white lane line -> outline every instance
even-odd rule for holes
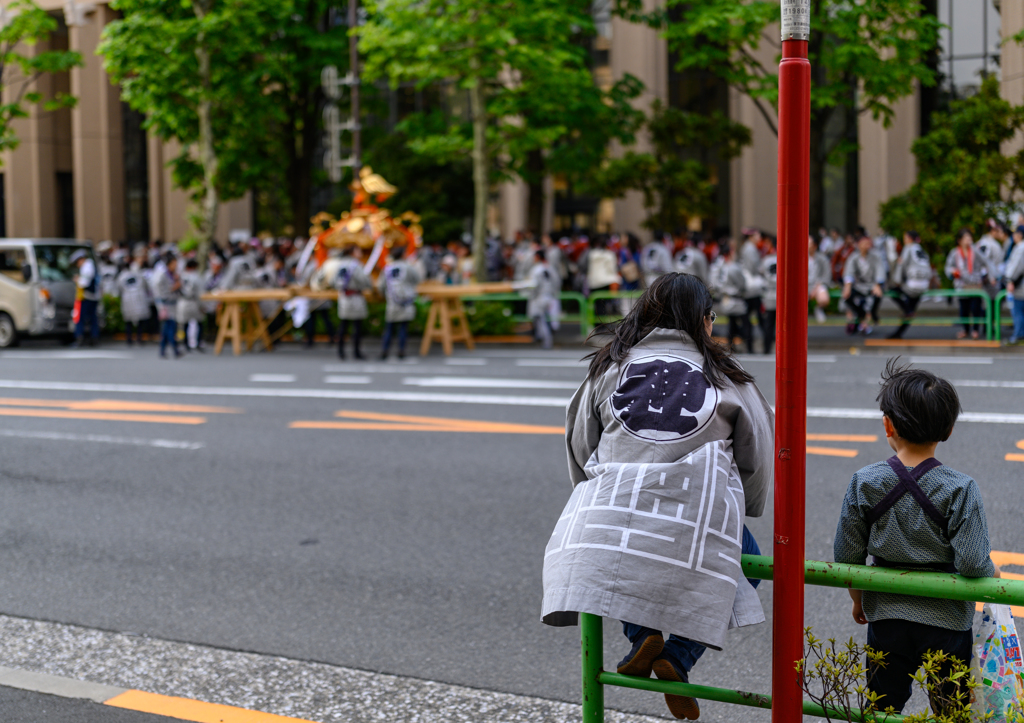
[[[516,367],[558,367],[581,368],[585,367],[589,365],[589,361],[577,359],[563,359],[554,358],[550,359],[516,359]]]
[[[0,380],[0,388],[113,393],[201,396],[296,398],[441,403],[481,404],[507,406],[532,406],[565,408],[569,401],[568,397],[518,396],[431,393],[423,392],[397,392],[288,388],[178,386],[48,381]]]
[[[15,380],[0,379],[0,388],[58,391],[203,396],[333,399],[379,401],[478,404],[506,406],[529,406],[563,408],[568,404],[570,398],[557,396],[525,396],[412,392],[397,392],[288,388],[182,386]],[[876,409],[838,408],[812,408],[807,411],[809,417],[822,418],[879,419],[882,413]],[[960,418],[962,422],[1024,424],[1024,414],[1012,414],[981,412],[963,412]]]
[[[65,350],[63,351],[5,351],[0,354],[2,358],[16,360],[20,359],[33,360],[67,360],[90,359],[134,359],[132,353],[112,350]]]
[[[910,356],[911,363],[920,365],[937,364],[990,365],[994,363],[994,359],[990,357],[926,356]]]
[[[882,414],[879,410],[871,409],[829,408],[807,408],[807,416],[814,418],[870,419],[881,419]],[[980,412],[962,412],[958,421],[982,423],[1017,424],[1024,424],[1024,414]]]
[[[742,362],[770,362],[774,364],[777,361],[775,355],[759,355],[739,354],[735,357]],[[837,360],[837,355],[807,355],[807,363],[835,363]]]
[[[249,382],[276,383],[291,383],[296,381],[297,376],[293,374],[258,373],[257,373],[249,375]]]
[[[444,360],[444,364],[448,366],[484,366],[488,364],[488,360],[481,358],[449,358]]]
[[[404,385],[424,387],[488,388],[529,389],[547,389],[576,390],[579,386],[578,382],[538,380],[491,378],[483,377],[408,377],[403,380]]]
[[[42,431],[7,429],[0,429],[0,437],[95,443],[100,443],[150,447],[169,449],[194,450],[205,448],[205,443],[179,440],[132,438],[92,434],[76,434]]]
[[[437,365],[426,365],[410,368],[403,365],[382,364],[367,364],[351,363],[353,364],[325,365],[323,369],[324,373],[333,374],[337,373],[344,374],[408,374],[413,372],[427,374],[458,374],[463,373],[462,369]]]
[[[324,383],[333,384],[368,384],[372,381],[372,377],[364,375],[329,375],[324,378]]]
[[[989,388],[1006,388],[1015,389],[1024,388],[1024,381],[1004,381],[982,380],[955,380],[952,382],[955,386]]]

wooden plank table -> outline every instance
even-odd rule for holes
[[[241,355],[243,344],[251,352],[257,342],[261,342],[268,351],[273,349],[273,341],[268,331],[269,322],[279,313],[285,302],[295,295],[288,289],[238,289],[227,291],[221,291],[203,295],[201,300],[217,302],[221,305],[217,313],[218,332],[214,348],[215,355],[220,354],[226,341],[230,340],[234,355]],[[265,318],[261,312],[259,304],[266,301],[278,302],[275,312]]]
[[[469,326],[463,303],[461,297],[495,293],[506,293],[514,290],[512,283],[495,282],[452,285],[433,283],[425,283],[420,285],[417,290],[420,295],[428,298],[431,302],[421,344],[420,355],[426,357],[434,340],[441,342],[444,355],[449,356],[453,353],[454,342],[462,341],[468,349],[473,350],[475,345]]]

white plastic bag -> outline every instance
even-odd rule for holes
[[[1024,665],[1022,661],[1021,649],[1010,606],[986,603],[980,623],[975,632],[971,670],[973,678],[979,685],[975,688],[972,708],[979,720],[986,713],[994,713],[989,723],[1004,723],[1011,720],[1009,713],[1011,706],[1015,706],[1019,712],[1024,702]]]

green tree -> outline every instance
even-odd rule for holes
[[[508,174],[524,173],[531,154],[548,154],[551,162],[575,169],[579,158],[569,144],[603,148],[618,132],[629,142],[628,119],[634,116],[626,103],[621,113],[609,113],[597,106],[607,101],[614,104],[632,91],[620,86],[621,95],[605,94],[595,86],[587,65],[587,50],[579,40],[593,32],[589,1],[582,0],[522,0],[516,4],[494,0],[389,0],[368,3],[369,20],[360,30],[360,49],[365,55],[364,76],[370,79],[386,76],[391,82],[414,81],[421,87],[440,85],[451,108],[468,99],[468,110],[461,116],[456,112],[442,128],[415,118],[405,124],[417,152],[448,160],[470,156],[473,170],[473,244],[478,278],[485,277],[485,234],[486,210],[491,184]],[[598,113],[609,125],[580,131],[590,119],[579,117],[581,107]]]
[[[971,97],[952,101],[949,112],[933,114],[931,131],[915,141],[912,147],[918,166],[917,180],[908,190],[886,201],[880,206],[882,227],[894,234],[916,229],[934,254],[952,248],[956,230],[965,226],[978,232],[989,217],[1007,215],[1019,205],[1016,200],[1024,190],[1024,149],[1013,155],[1004,155],[1001,148],[1024,128],[1024,106],[1015,106],[1001,97],[999,81],[991,77],[984,81],[978,93]]]
[[[888,127],[893,120],[895,103],[913,92],[915,81],[927,86],[935,83],[935,73],[928,65],[937,43],[939,23],[934,16],[923,12],[921,0],[811,0],[811,34],[808,53],[812,68],[811,170],[810,227],[822,226],[824,210],[824,178],[827,163],[840,163],[857,145],[842,133],[828,132],[842,121],[867,113]],[[779,48],[777,31],[768,29],[780,19],[779,0],[667,0],[662,8],[652,13],[642,12],[642,0],[616,0],[618,13],[633,20],[645,22],[663,31],[679,71],[707,71],[752,99],[768,126],[777,133],[775,115],[778,87],[777,64],[765,67],[756,53],[764,42]]]
[[[653,151],[644,153],[629,151],[623,157],[609,160],[594,177],[587,189],[596,195],[606,197],[618,197],[633,189],[642,190],[645,208],[650,212],[643,225],[650,229],[672,230],[686,227],[691,219],[714,217],[717,211],[715,200],[718,182],[713,173],[708,153],[698,154],[699,149],[714,149],[719,160],[729,160],[738,156],[744,146],[752,142],[749,129],[717,112],[705,115],[668,107],[655,100],[647,126]]]
[[[200,245],[201,260],[215,233],[220,201],[239,197],[259,180],[272,156],[263,152],[265,127],[278,113],[265,90],[268,79],[263,61],[264,41],[280,24],[279,8],[263,0],[116,0],[112,4],[123,18],[106,26],[99,52],[112,79],[121,85],[122,98],[133,108],[146,114],[146,127],[164,140],[177,140],[182,147],[179,156],[171,162],[176,186],[188,190],[200,209],[189,218]]]
[[[19,141],[11,123],[14,119],[28,117],[27,105],[42,103],[45,111],[74,106],[76,98],[60,92],[47,100],[31,86],[43,74],[65,72],[83,63],[80,54],[73,51],[58,51],[26,52],[26,46],[32,47],[46,40],[58,27],[57,21],[30,0],[12,0],[2,11],[3,16],[0,20],[0,94],[4,98],[0,105],[0,152],[17,149]]]

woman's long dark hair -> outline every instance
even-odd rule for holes
[[[754,378],[741,368],[725,346],[713,340],[706,330],[705,319],[712,310],[713,298],[706,285],[697,276],[681,273],[668,273],[660,277],[646,290],[626,316],[614,327],[612,340],[602,348],[590,355],[588,379],[596,379],[614,365],[622,364],[631,349],[656,328],[673,329],[684,332],[690,336],[704,360],[703,373],[714,386],[721,388],[726,377],[735,384],[753,383]]]

